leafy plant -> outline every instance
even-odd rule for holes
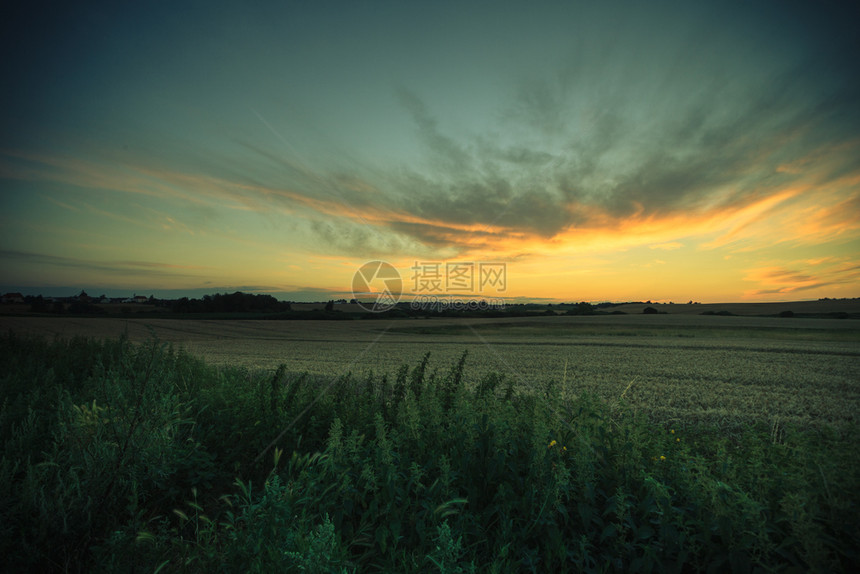
[[[842,424],[804,426],[782,417],[752,421],[697,419],[691,414],[643,408],[636,395],[645,391],[642,380],[620,386],[615,399],[568,388],[566,368],[561,383],[528,386],[490,375],[468,379],[465,352],[446,374],[428,373],[429,356],[396,372],[332,378],[292,373],[283,365],[273,373],[211,366],[159,342],[27,339],[8,334],[0,342],[0,430],[4,449],[0,464],[0,546],[11,571],[236,571],[251,572],[694,571],[854,571],[857,567],[860,456],[853,441],[857,430]]]

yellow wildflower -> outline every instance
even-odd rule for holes
[[[671,429],[670,432],[671,434],[675,434],[675,430],[673,429]]]
[[[667,458],[663,455],[661,455],[660,458],[661,461],[665,461],[666,459]]]
[[[553,440],[549,443],[548,448],[551,448],[557,444],[557,441],[555,440]]]

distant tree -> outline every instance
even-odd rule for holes
[[[207,294],[203,296],[202,303],[202,312],[215,312],[215,304],[213,296]]]
[[[334,302],[335,301],[331,300],[327,302],[325,306],[325,311],[333,311],[334,309]]]
[[[84,315],[96,315],[105,314],[106,312],[102,307],[93,304],[87,301],[82,300],[78,301],[74,301],[69,305],[68,310],[69,314]]]
[[[170,306],[173,312],[182,313],[234,313],[238,312],[245,313],[269,313],[290,311],[290,303],[278,301],[275,297],[265,294],[248,294],[240,292],[235,292],[231,294],[226,293],[222,294],[204,295],[202,300],[184,297],[171,302]]]
[[[47,301],[41,296],[43,295],[39,295],[32,299],[30,307],[30,312],[47,312],[49,307]]]
[[[658,310],[652,307],[645,307],[643,310],[643,314],[659,314]]]
[[[566,315],[590,315],[594,313],[594,306],[587,302],[583,301],[575,305],[576,306],[567,311]]]
[[[188,297],[182,297],[182,298],[172,301],[170,305],[171,311],[175,313],[185,313],[190,312],[190,303]]]

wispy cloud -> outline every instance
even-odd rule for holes
[[[41,195],[42,199],[59,206],[67,210],[75,212],[80,212],[80,209],[77,207],[64,202],[62,202],[53,197],[46,195]]]
[[[155,193],[167,201],[179,200],[207,209],[237,209],[271,217],[278,215],[308,223],[303,227],[329,249],[348,255],[362,250],[368,254],[394,256],[407,249],[419,255],[433,250],[447,254],[494,251],[505,257],[526,251],[545,254],[562,248],[605,249],[647,245],[654,249],[675,249],[681,247],[680,237],[699,237],[703,247],[710,249],[722,247],[748,248],[750,237],[762,236],[758,245],[773,245],[773,234],[779,234],[779,241],[826,241],[838,236],[856,236],[860,229],[850,214],[855,212],[860,194],[860,176],[851,176],[814,188],[809,184],[761,189],[744,196],[729,193],[729,199],[716,200],[704,195],[700,206],[685,210],[641,204],[634,213],[616,213],[598,199],[567,197],[549,184],[544,187],[520,187],[496,175],[447,186],[413,173],[372,182],[345,173],[327,177],[327,185],[338,187],[337,196],[316,195],[310,190],[268,186],[143,166],[126,166],[120,171],[103,170],[96,181],[86,176],[97,169],[83,160],[27,157],[30,163],[41,160],[52,167],[50,179],[82,186],[98,184],[99,188],[149,196]],[[189,225],[165,210],[146,205],[141,211],[150,214],[150,224],[191,234],[208,229]],[[141,220],[84,202],[79,207],[139,226]],[[764,222],[776,220],[778,215],[791,223],[776,229]],[[415,192],[398,194],[395,190],[409,188]],[[38,169],[26,175],[38,178]]]
[[[451,255],[494,252],[498,257],[645,246],[665,251],[684,247],[748,252],[781,244],[794,245],[857,240],[860,226],[854,214],[860,211],[860,113],[856,109],[857,79],[809,83],[817,74],[807,61],[778,66],[753,80],[720,74],[691,73],[688,66],[661,68],[656,77],[625,62],[611,49],[605,55],[574,55],[559,69],[522,78],[497,105],[500,133],[444,128],[445,110],[435,110],[423,95],[405,86],[395,89],[395,98],[409,122],[420,153],[409,163],[371,166],[351,159],[330,167],[306,160],[302,149],[281,136],[280,128],[254,108],[253,113],[277,139],[276,148],[244,135],[230,138],[230,146],[210,155],[166,146],[157,153],[130,155],[91,147],[69,155],[13,149],[0,150],[0,178],[52,183],[133,196],[145,220],[97,202],[47,198],[68,211],[81,210],[126,223],[189,235],[228,234],[217,214],[249,213],[293,229],[290,239],[322,252],[396,257],[408,252]],[[173,152],[186,160],[173,165],[163,159]],[[687,48],[697,53],[704,49],[693,44]],[[614,89],[620,78],[625,89]]]
[[[772,265],[749,269],[745,278],[748,281],[756,283],[759,287],[745,291],[745,297],[757,297],[763,295],[800,293],[827,287],[832,289],[836,287],[847,288],[860,284],[860,264],[849,258],[840,259],[832,258],[827,258],[822,260],[812,261],[797,261],[792,263],[790,267],[779,265]]]
[[[145,261],[101,261],[79,258],[52,255],[44,253],[10,250],[0,250],[0,260],[10,263],[33,265],[44,267],[56,267],[75,268],[85,271],[125,276],[131,273],[145,272],[146,276],[157,275],[176,277],[197,277],[200,273],[189,273],[196,271],[203,272],[211,270],[211,267],[204,266]]]

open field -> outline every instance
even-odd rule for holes
[[[556,317],[471,321],[133,321],[22,319],[4,323],[0,353],[0,437],[5,449],[0,464],[0,548],[11,571],[78,572],[98,571],[405,572],[528,572],[857,571],[860,462],[856,443],[858,400],[857,332],[848,321],[790,321],[726,317],[639,317]],[[153,335],[221,363],[214,367],[152,341]],[[52,342],[8,334],[10,329],[62,336]],[[116,335],[126,330],[133,341],[83,339],[71,335]],[[275,361],[316,376],[270,370]],[[469,350],[465,368],[455,357]],[[430,351],[428,364],[412,359]],[[485,375],[499,371],[507,381]]]
[[[860,418],[860,323],[852,320],[680,315],[648,315],[525,317],[501,319],[436,319],[345,321],[269,321],[2,317],[0,330],[60,337],[76,336],[115,337],[126,331],[131,341],[143,341],[154,336],[206,359],[210,364],[238,366],[270,371],[283,362],[289,371],[325,375],[380,373],[394,374],[402,364],[414,365],[430,351],[429,369],[447,369],[464,351],[468,351],[467,372],[474,380],[494,371],[522,386],[539,389],[554,383],[560,392],[577,394],[585,391],[606,398],[622,396],[665,420],[777,420],[803,422],[858,422]]]
[[[854,320],[665,315],[619,315],[464,319],[318,321],[191,320],[0,317],[0,438],[5,446],[0,468],[0,548],[11,570],[57,572],[117,571],[390,572],[521,572],[857,571],[860,467],[856,437],[860,403],[860,333]],[[156,343],[154,338],[207,360],[212,366]]]
[[[829,299],[812,301],[764,302],[751,303],[745,302],[707,303],[703,304],[699,303],[650,304],[638,303],[627,304],[616,306],[611,309],[631,314],[641,313],[644,308],[649,306],[670,314],[690,314],[697,315],[707,312],[715,313],[726,312],[737,315],[750,316],[774,316],[786,311],[791,311],[796,314],[813,314],[857,313],[860,309],[860,300],[856,299]]]

